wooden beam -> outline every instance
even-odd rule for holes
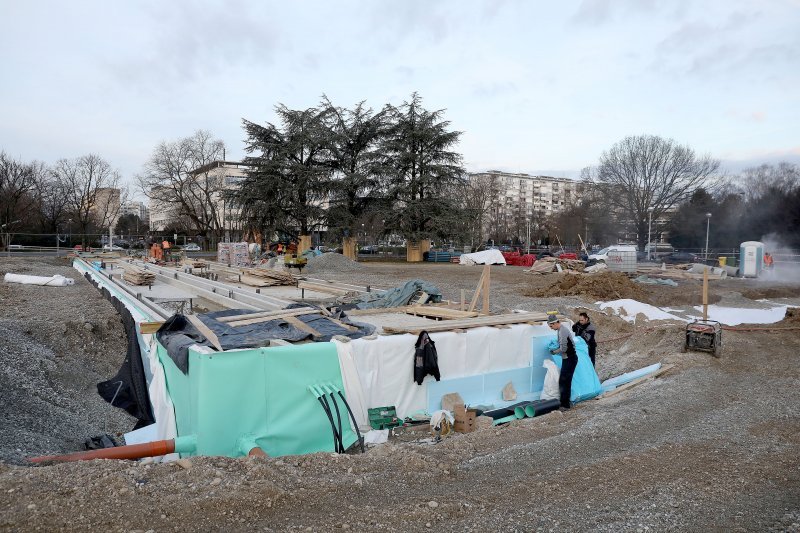
[[[490,266],[489,265],[485,265],[480,278],[479,279],[475,292],[469,306],[468,311],[474,311],[478,301],[480,293],[484,286],[484,279]]]
[[[345,311],[346,315],[351,316],[364,316],[380,314],[395,313],[405,313],[411,306],[399,306],[397,307],[380,308],[362,309],[354,309]]]
[[[215,320],[225,323],[241,322],[246,320],[270,317],[277,317],[297,315],[316,313],[320,312],[320,310],[315,308],[305,307],[304,308],[282,309],[272,311],[256,312],[244,314],[220,317]]]
[[[483,291],[483,314],[488,315],[490,311],[489,299],[490,295],[490,285],[491,269],[490,265],[486,265],[484,270]]]
[[[709,269],[706,265],[703,272],[703,290],[702,294],[703,312],[703,321],[708,321],[708,273]]]
[[[139,324],[140,328],[140,332],[143,334],[152,334],[156,333],[159,328],[165,323],[163,322],[142,322]]]
[[[213,347],[219,351],[223,351],[223,348],[222,348],[218,338],[208,327],[201,321],[197,315],[186,315],[186,317],[193,326],[210,341]]]
[[[478,312],[473,312],[463,311],[441,307],[427,306],[411,306],[405,313],[426,317],[449,319],[466,318],[470,318],[478,316]]]
[[[332,285],[329,286],[324,284],[308,282],[309,281],[299,281],[297,285],[298,289],[304,289],[331,294],[339,296],[345,295],[356,291]]]
[[[293,316],[285,317],[284,320],[291,325],[308,333],[315,337],[322,337],[321,333],[315,329],[299,319]]]
[[[423,331],[434,332],[449,331],[479,327],[512,324],[527,323],[531,321],[543,321],[547,319],[546,313],[513,313],[500,315],[484,316],[473,318],[448,320],[428,325],[403,326],[401,327],[383,326],[383,331],[388,334],[403,333],[409,333],[418,334]]]
[[[325,317],[331,322],[332,322],[337,325],[352,332],[358,331],[359,328],[343,322],[339,320],[329,316]]]

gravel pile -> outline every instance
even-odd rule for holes
[[[313,274],[333,274],[343,272],[357,272],[365,270],[365,266],[342,255],[337,253],[323,253],[323,254],[309,258],[307,265],[303,270],[304,273]]]
[[[87,438],[105,433],[117,434],[131,430],[135,421],[121,410],[111,407],[97,394],[96,383],[114,376],[124,358],[127,346],[123,327],[115,310],[92,285],[87,282],[63,260],[3,258],[0,262],[0,277],[6,272],[47,276],[58,274],[75,279],[75,285],[64,287],[47,287],[0,283],[0,414],[0,460],[20,462],[25,458],[37,455],[79,451]]]
[[[566,296],[585,296],[593,299],[608,300],[629,298],[644,301],[647,296],[646,291],[639,285],[630,280],[625,274],[617,272],[603,272],[595,275],[584,275],[564,274],[555,279],[550,286],[534,288],[525,292],[526,296],[539,297]]]

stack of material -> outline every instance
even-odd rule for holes
[[[230,243],[219,243],[217,250],[217,261],[224,264],[229,264],[232,244]]]
[[[247,242],[240,242],[238,243],[232,243],[230,253],[230,264],[237,267],[250,266],[251,264],[250,256]]]
[[[556,271],[556,265],[558,261],[555,257],[543,257],[535,262],[530,268],[523,272],[529,273],[538,274],[547,274]]]
[[[256,268],[247,268],[242,270],[241,282],[250,286],[259,287],[286,285],[295,285],[296,281],[293,275],[286,272],[276,270]]]
[[[184,258],[182,261],[182,265],[187,266],[194,268],[205,268],[209,265],[204,260],[200,259]]]
[[[545,257],[538,260],[528,269],[523,271],[527,273],[542,274],[546,274],[554,272],[560,272],[565,271],[573,273],[583,272],[585,267],[585,262],[580,260],[566,259],[557,259],[553,257]]]
[[[123,275],[123,280],[127,283],[133,285],[150,285],[154,283],[156,275],[151,272],[142,269],[127,267]]]

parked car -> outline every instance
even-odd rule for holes
[[[102,251],[107,252],[120,251],[124,251],[124,248],[121,247],[117,245],[109,245],[107,244],[102,246]]]
[[[637,252],[636,246],[630,245],[613,245],[602,249],[595,253],[589,255],[588,257],[589,261],[601,262],[599,261],[606,262],[609,251],[630,251]]]
[[[74,247],[74,251],[77,252],[91,252],[92,248],[89,246],[84,246],[80,244],[79,244],[75,246]]]
[[[198,244],[194,243],[189,243],[185,245],[182,248],[183,251],[187,251],[194,252],[201,251],[201,247]]]
[[[378,252],[378,247],[375,245],[367,245],[360,248],[358,253],[363,254],[377,254]]]
[[[671,264],[702,263],[702,258],[695,254],[687,252],[674,252],[657,259],[664,263]]]

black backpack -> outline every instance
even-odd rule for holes
[[[440,381],[440,372],[438,366],[438,357],[434,342],[426,331],[422,331],[419,336],[415,346],[414,369],[414,381],[421,386],[426,375],[430,374],[434,376],[436,381]]]

